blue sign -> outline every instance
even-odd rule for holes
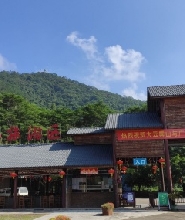
[[[134,201],[134,193],[132,192],[128,192],[127,195],[127,202],[129,203],[133,203]]]
[[[124,194],[123,192],[122,198],[127,200],[128,203],[135,203],[135,193],[133,192],[125,192]]]
[[[141,165],[146,165],[147,163],[147,158],[133,158],[133,164],[138,166]]]

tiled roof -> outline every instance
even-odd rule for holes
[[[122,113],[109,114],[105,125],[105,129],[118,129],[135,128],[146,128],[159,127],[163,127],[163,124],[162,124],[160,119],[157,114],[158,113],[143,112],[141,113],[130,113],[120,114]]]
[[[86,127],[82,128],[72,128],[67,131],[68,136],[69,135],[78,134],[91,134],[102,133],[106,132],[104,128],[100,127],[93,127],[95,128],[89,127]]]
[[[151,97],[163,97],[180,96],[185,96],[185,84],[181,85],[177,85],[169,86],[155,86],[149,87],[147,88],[148,92],[148,95]]]
[[[86,166],[104,166],[108,165],[112,166],[113,162],[112,149],[111,145],[94,145],[76,146],[70,143],[53,143],[55,144],[27,145],[22,145],[0,146],[1,157],[0,162],[0,169],[7,168],[27,168],[50,167],[65,167]]]

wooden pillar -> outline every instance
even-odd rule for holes
[[[115,170],[114,175],[113,183],[114,199],[114,204],[115,208],[118,208],[119,206],[119,202],[118,189],[118,185],[117,181],[118,177],[118,172],[116,160],[116,154],[115,150],[116,146],[116,136],[114,131],[113,144],[113,160],[114,172]]]
[[[62,187],[61,185],[62,189],[62,208],[66,208],[66,189],[67,191],[66,183],[66,179],[67,181],[66,175],[64,175],[61,181]]]
[[[46,186],[45,195],[47,195],[48,197],[49,193],[48,191],[49,187],[49,183],[48,178],[49,180],[49,175],[45,176],[46,178]]]
[[[164,173],[163,165],[161,163],[160,166],[160,171],[161,185],[161,191],[165,192],[165,186]]]
[[[13,202],[13,208],[16,209],[17,207],[17,186],[18,178],[18,171],[15,172],[17,175],[15,178],[14,176],[14,194],[13,199],[14,197]]]
[[[172,191],[172,184],[171,171],[170,156],[169,154],[168,141],[169,140],[165,139],[165,157],[166,169],[167,185],[167,189],[168,193],[171,193]]]
[[[167,184],[166,184],[168,193],[171,193],[172,189],[172,185],[171,170],[170,157],[169,152],[168,141],[166,138],[164,141],[165,160],[166,168],[165,166],[166,174],[166,178]],[[163,101],[162,100],[160,104],[161,114],[161,119],[164,125],[164,129],[168,129],[168,123],[167,125],[165,110],[166,108],[164,100]]]
[[[117,169],[117,165],[114,165],[114,172],[115,170],[114,174],[113,183],[114,197],[114,202],[115,208],[118,208],[119,207],[119,203],[118,190],[118,185],[117,181],[118,177]]]

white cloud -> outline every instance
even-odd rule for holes
[[[122,95],[126,96],[130,96],[134,98],[134,99],[146,101],[147,99],[147,97],[145,93],[143,92],[136,92],[138,88],[138,86],[134,83],[133,82],[132,86],[127,88],[122,91]]]
[[[15,63],[11,63],[5,58],[0,54],[0,71],[5,70],[15,70],[17,68]]]
[[[134,97],[134,98],[139,99],[145,100],[146,97],[143,92],[136,93],[137,87],[137,83],[145,79],[145,73],[140,71],[142,65],[145,60],[144,56],[139,52],[132,49],[125,50],[119,45],[106,47],[104,53],[100,54],[96,46],[97,39],[93,35],[88,39],[83,39],[78,37],[78,32],[73,32],[67,37],[67,41],[73,45],[79,48],[83,51],[90,62],[91,68],[90,74],[86,78],[86,83],[96,87],[99,89],[110,90],[111,82],[117,83],[126,82],[131,84],[132,86],[122,91],[121,94]]]
[[[111,66],[109,68],[105,68],[104,71],[104,75],[110,80],[126,80],[131,82],[135,82],[137,81],[145,78],[145,74],[139,71],[139,70],[144,59],[144,58],[141,53],[131,49],[127,51],[123,50],[121,46],[117,45],[118,46],[111,46],[106,48],[105,50],[105,54],[106,54]]]
[[[68,37],[67,35],[67,40],[75,46],[79,47],[86,55],[88,59],[96,59],[96,55],[95,54],[97,53],[97,49],[95,45],[96,41],[97,41],[94,36],[92,36],[88,39],[84,39],[78,38],[78,33],[76,32],[72,32]]]

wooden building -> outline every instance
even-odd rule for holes
[[[132,164],[134,158],[146,158],[148,160],[158,161],[161,157],[165,158],[166,168],[167,183],[163,183],[163,190],[171,191],[172,187],[171,173],[169,153],[169,146],[182,145],[185,143],[185,131],[184,127],[185,121],[185,85],[178,85],[176,86],[156,86],[147,88],[147,104],[148,108],[147,112],[133,113],[126,114],[120,113],[112,114],[108,115],[105,126],[101,128],[70,128],[67,134],[73,138],[73,143],[34,144],[26,145],[22,145],[0,146],[1,153],[0,168],[0,188],[10,187],[12,189],[11,196],[12,202],[3,206],[8,207],[19,208],[19,199],[16,195],[17,187],[24,185],[28,186],[29,194],[33,200],[31,204],[32,208],[58,207],[77,208],[100,207],[103,202],[111,201],[115,203],[115,207],[119,207],[119,201],[118,180],[120,175],[120,171],[118,165],[118,161],[123,161],[123,167],[126,160],[127,164]],[[54,195],[54,201],[51,206],[50,195]],[[16,173],[15,178],[10,178],[10,173]],[[109,173],[111,169],[115,171],[113,177]],[[58,179],[61,170],[65,173]],[[168,189],[164,188],[166,184]],[[27,206],[24,203],[23,207]]]

